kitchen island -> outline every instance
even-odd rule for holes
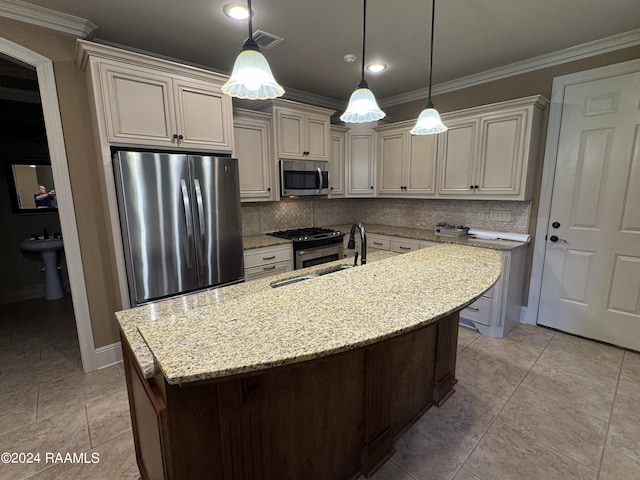
[[[493,250],[444,244],[273,289],[268,285],[278,277],[224,288],[116,313],[121,326],[127,381],[138,462],[143,479],[169,478],[176,479],[348,479],[371,475],[393,452],[393,442],[431,406],[443,403],[453,391],[459,310],[474,301],[498,279],[502,267],[499,255]],[[292,278],[304,274],[306,269],[282,274]],[[148,359],[153,358],[153,373],[149,373]],[[332,264],[325,264],[311,269],[323,269]]]

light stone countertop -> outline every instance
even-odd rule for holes
[[[153,357],[150,351],[138,330],[139,325],[154,325],[163,320],[171,320],[210,305],[215,304],[253,294],[266,290],[271,291],[270,283],[292,278],[325,269],[335,265],[344,265],[352,263],[352,259],[346,259],[298,270],[291,271],[251,281],[213,289],[204,290],[144,305],[115,313],[125,339],[129,344],[145,378],[149,378],[158,373]],[[368,259],[369,263],[396,255],[395,252],[371,252]]]
[[[437,234],[432,230],[372,224],[365,223],[364,226],[367,234],[377,234],[389,236],[444,243],[449,243],[501,250],[513,250],[528,243],[506,240],[496,240],[478,239],[467,236],[461,236],[457,237]],[[334,225],[327,227],[345,232],[348,237],[352,225],[342,225]]]
[[[260,291],[235,296],[223,288],[209,292],[219,300],[191,308],[180,307],[179,300],[171,300],[174,310],[164,302],[117,313],[120,324],[135,325],[152,353],[155,361],[169,383],[176,384],[221,377],[304,361],[364,346],[414,330],[467,306],[493,285],[500,275],[502,267],[500,256],[496,251],[446,244],[384,259],[364,265],[274,289],[267,286],[276,279],[272,276],[261,290],[252,281],[244,284],[249,291],[253,288]],[[299,275],[304,271],[289,272],[289,278]]]
[[[272,236],[264,234],[259,235],[243,236],[243,249],[247,250],[285,244],[292,244],[291,240]]]

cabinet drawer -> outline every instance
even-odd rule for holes
[[[248,268],[286,261],[291,263],[293,258],[291,245],[284,245],[286,246],[273,248],[273,247],[249,250],[244,255],[245,268]]]
[[[480,323],[489,327],[491,318],[492,300],[489,298],[482,297],[460,312],[460,316],[469,320]]]
[[[391,250],[391,240],[388,238],[375,235],[367,235],[367,248],[371,249],[384,250],[388,251]]]
[[[406,253],[420,249],[420,242],[416,241],[406,240],[399,240],[395,239],[391,241],[391,251],[398,253]]]
[[[284,273],[292,270],[291,261],[283,261],[285,262],[272,263],[268,265],[264,265],[247,268],[245,268],[245,281],[249,281],[270,276],[277,274]]]
[[[426,241],[421,241],[419,246],[420,246],[421,249],[424,248],[441,245],[441,243],[440,242]]]

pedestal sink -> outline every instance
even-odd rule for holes
[[[58,268],[58,253],[64,246],[62,239],[51,238],[33,239],[28,238],[20,243],[20,249],[27,251],[40,253],[44,264],[45,282],[45,298],[48,300],[54,300],[64,297],[64,289],[62,283],[61,274]]]

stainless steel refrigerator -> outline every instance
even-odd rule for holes
[[[114,156],[114,170],[130,295],[132,305],[138,305],[162,298],[206,288],[243,281],[243,250],[237,158],[131,151],[117,151]]]

